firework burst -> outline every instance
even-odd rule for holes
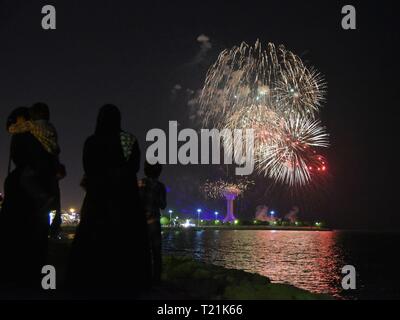
[[[234,194],[238,196],[242,195],[246,190],[254,184],[254,182],[248,179],[244,178],[237,182],[228,182],[221,179],[216,181],[206,181],[201,188],[201,190],[206,197],[214,199],[223,198],[226,193],[230,193]]]
[[[261,144],[258,150],[257,165],[257,170],[279,182],[285,183],[291,186],[302,185],[306,185],[311,181],[312,175],[320,171],[321,173],[327,169],[326,159],[321,155],[317,154],[316,148],[324,147],[328,147],[329,143],[328,140],[329,136],[326,132],[325,128],[321,126],[320,121],[292,114],[284,121],[277,131],[277,135],[266,142]]]
[[[268,44],[265,49],[258,40],[253,47],[243,43],[238,47],[223,51],[208,72],[204,87],[200,96],[200,112],[203,116],[203,126],[211,125],[219,129],[253,129],[255,134],[255,157],[257,171],[273,179],[277,182],[285,183],[291,186],[310,184],[314,169],[326,170],[326,166],[321,165],[317,152],[318,148],[329,147],[328,134],[317,118],[319,110],[324,100],[325,84],[322,77],[316,70],[307,68],[298,56],[287,50],[282,46],[276,47],[272,44]]]

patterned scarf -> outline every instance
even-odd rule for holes
[[[11,125],[9,128],[9,134],[17,134],[29,132],[39,141],[46,151],[54,155],[58,155],[60,151],[57,140],[57,135],[56,131],[52,125],[48,123],[40,122],[25,121],[25,122],[18,124]]]
[[[121,130],[120,136],[121,144],[123,151],[125,159],[127,162],[129,160],[132,154],[133,148],[134,143],[136,142],[136,138],[132,135],[129,133],[122,131]]]

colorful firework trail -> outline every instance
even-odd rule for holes
[[[323,156],[319,154],[318,150],[329,146],[329,135],[318,119],[318,114],[324,100],[326,86],[321,75],[316,70],[306,67],[299,57],[281,46],[277,48],[271,43],[264,49],[258,40],[253,47],[243,43],[238,47],[223,51],[216,62],[208,71],[204,87],[200,97],[200,111],[205,126],[211,126],[221,129],[254,129],[255,137],[255,159],[257,171],[279,182],[294,186],[302,186],[311,183],[314,173],[327,171],[327,163]]]

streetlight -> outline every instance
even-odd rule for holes
[[[169,210],[168,213],[169,211],[169,219],[171,225],[172,217],[173,210]]]
[[[197,223],[198,227],[200,224],[199,219],[200,221],[200,215],[202,211],[201,209],[197,209]]]
[[[175,217],[174,222],[174,227],[177,225],[179,217]]]
[[[271,211],[270,211],[272,222],[273,220],[274,224],[276,224],[275,213],[275,211],[273,210]]]
[[[216,220],[218,220],[219,211],[218,213],[217,211],[214,213],[216,217]]]

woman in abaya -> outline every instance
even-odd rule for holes
[[[51,176],[52,160],[40,143],[30,132],[12,134],[10,153],[10,165],[14,163],[14,169],[9,172],[4,184],[5,195],[3,204],[0,214],[0,254],[1,258],[0,269],[0,289],[9,290],[22,289],[32,290],[41,288],[41,269],[46,263],[48,226],[48,212],[37,207],[34,196],[37,192],[23,186],[23,174],[27,169],[35,171],[35,184],[44,188],[48,185],[49,177]],[[7,119],[7,131],[11,125],[24,123],[29,120],[29,108],[21,107],[14,110]]]
[[[121,130],[121,117],[119,109],[112,105],[105,105],[99,111],[95,133],[86,140],[83,153],[83,162],[85,177],[86,196],[81,211],[81,221],[76,234],[72,249],[68,280],[70,288],[83,292],[110,297],[124,296],[134,294],[147,285],[149,278],[150,263],[145,215],[140,201],[136,174],[140,166],[140,152],[138,143],[135,137]]]

